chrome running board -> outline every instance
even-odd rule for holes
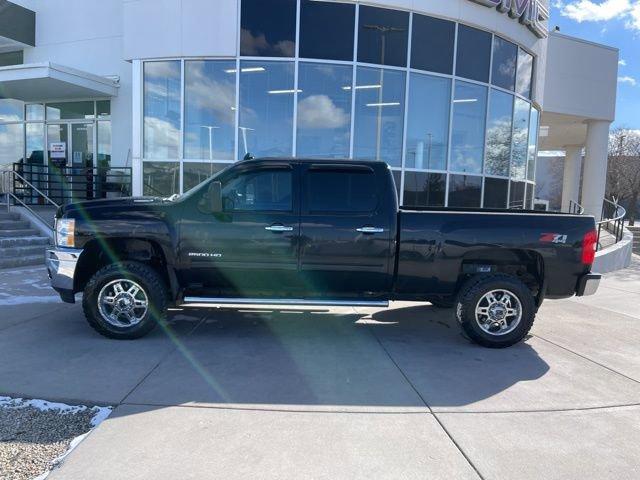
[[[328,299],[324,300],[308,299],[285,299],[263,298],[250,298],[210,297],[185,297],[182,305],[189,306],[202,306],[238,304],[239,305],[270,305],[293,306],[340,306],[363,307],[388,307],[390,303],[386,300],[336,300]]]

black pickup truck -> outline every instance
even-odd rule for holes
[[[47,267],[54,288],[65,302],[74,302],[74,293],[83,291],[83,309],[90,325],[108,338],[129,339],[143,336],[164,319],[170,305],[245,304],[387,306],[390,300],[427,301],[438,307],[452,307],[466,335],[486,347],[505,347],[520,341],[527,334],[543,299],[593,294],[601,276],[590,271],[595,256],[596,237],[594,217],[521,211],[438,208],[399,208],[392,173],[385,163],[294,159],[269,159],[238,162],[180,196],[167,199],[146,197],[80,202],[61,208],[56,214],[56,247],[47,252]]]

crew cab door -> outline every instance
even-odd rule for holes
[[[285,295],[296,288],[299,245],[299,225],[297,173],[293,165],[288,163],[276,164],[272,162],[264,165],[252,164],[230,170],[221,175],[223,211],[218,213],[206,212],[206,191],[197,205],[193,205],[184,215],[191,218],[182,222],[180,248],[184,267],[182,283],[190,285],[191,292],[220,296],[274,296]]]
[[[391,287],[393,271],[390,267],[392,240],[391,222],[388,207],[385,203],[386,197],[383,193],[388,188],[381,175],[368,166],[355,164],[319,164],[302,165],[302,192],[300,270],[301,281],[307,295],[311,296],[345,298],[386,297]]]

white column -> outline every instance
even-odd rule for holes
[[[131,152],[132,180],[132,195],[137,196],[142,195],[142,187],[143,183],[142,174],[142,100],[142,81],[143,77],[142,70],[142,62],[139,60],[132,60],[132,148]]]
[[[582,187],[582,204],[585,209],[585,213],[596,217],[596,221],[600,219],[606,186],[607,160],[610,122],[606,121],[589,121],[587,124],[587,131],[585,160]]]
[[[565,146],[565,154],[562,195],[562,212],[568,212],[570,208],[570,201],[579,202],[579,192],[582,163],[582,155],[583,145]]]

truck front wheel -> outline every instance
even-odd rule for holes
[[[456,316],[465,334],[473,341],[483,346],[493,348],[504,348],[519,342],[525,338],[533,324],[536,313],[536,306],[533,294],[526,285],[517,278],[504,274],[482,275],[471,279],[464,285],[459,293],[456,305]]]
[[[133,339],[142,337],[151,331],[157,323],[165,321],[167,306],[167,290],[160,276],[149,266],[136,262],[123,262],[106,266],[94,274],[85,287],[83,298],[83,309],[88,323],[101,335],[116,339]]]

